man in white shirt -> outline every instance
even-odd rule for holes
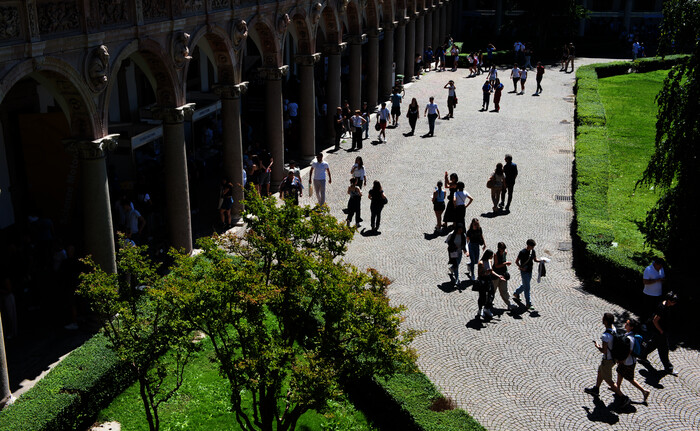
[[[665,280],[665,276],[664,267],[665,263],[663,258],[659,257],[655,257],[650,265],[645,268],[643,275],[643,290],[644,314],[640,317],[645,318],[650,317],[657,307],[660,302],[663,291],[662,285]]]
[[[427,104],[424,112],[424,116],[427,116],[429,124],[429,132],[424,136],[428,136],[432,137],[434,135],[435,121],[440,115],[440,113],[437,104],[434,103],[434,97],[431,96],[429,99],[429,103]]]
[[[332,184],[331,174],[328,163],[323,161],[323,155],[320,151],[316,156],[317,161],[312,163],[309,178],[309,185],[311,185],[313,180],[313,186],[315,190],[316,197],[319,205],[325,205],[326,175],[328,180],[328,184]]]

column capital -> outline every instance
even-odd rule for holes
[[[383,32],[383,28],[379,27],[380,28],[371,28],[367,30],[367,37],[370,38],[378,38],[381,33]]]
[[[160,120],[167,124],[183,123],[186,116],[191,116],[194,112],[196,104],[194,103],[190,103],[177,107],[171,107],[155,106],[150,109],[155,119]]]
[[[258,68],[258,73],[260,77],[266,80],[280,80],[288,74],[289,69],[289,65],[284,65],[280,67],[264,67]]]
[[[391,31],[398,26],[399,22],[397,21],[385,21],[387,22],[382,22],[382,26],[384,29],[384,31]]]
[[[214,86],[214,92],[223,99],[238,99],[243,94],[247,92],[248,86],[248,82],[242,82],[238,84],[228,84],[218,85]]]
[[[315,53],[308,55],[296,55],[294,60],[296,64],[303,66],[312,66],[320,60],[321,53]]]
[[[348,38],[348,43],[353,45],[362,44],[367,42],[367,34],[362,34],[358,35],[350,35]]]
[[[119,134],[112,134],[93,140],[69,139],[63,140],[66,151],[77,153],[82,160],[91,160],[104,158],[107,151],[112,151],[116,149],[118,145]]]
[[[410,18],[406,16],[403,17],[398,19],[398,25],[400,26],[404,26],[409,22]]]
[[[345,42],[341,42],[343,43],[335,44],[326,44],[324,47],[324,52],[328,55],[338,55],[342,53],[347,47],[347,43]]]

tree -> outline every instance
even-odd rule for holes
[[[661,29],[660,48],[662,53],[684,52],[691,54],[673,67],[665,81],[662,90],[656,97],[659,108],[656,127],[655,150],[637,186],[653,186],[661,195],[655,206],[649,211],[645,220],[638,223],[647,243],[662,252],[679,280],[678,287],[689,285],[693,257],[691,252],[697,244],[698,239],[696,221],[699,217],[698,206],[700,188],[695,182],[700,171],[698,163],[700,135],[700,83],[698,79],[700,38],[700,2],[692,0],[675,0],[664,2],[664,18]]]
[[[134,247],[122,239],[117,261],[117,273],[106,273],[89,257],[83,261],[93,270],[82,275],[79,293],[89,299],[94,310],[106,318],[104,331],[118,357],[125,361],[134,378],[139,383],[140,393],[150,430],[154,431],[160,428],[159,406],[170,398],[180,387],[185,366],[196,345],[191,342],[191,329],[170,305],[172,301],[165,301],[172,293],[158,274],[158,267],[146,255],[147,247]]]
[[[179,293],[171,296],[174,306],[181,307],[183,315],[210,337],[223,374],[231,384],[231,406],[243,430],[292,430],[300,416],[309,409],[324,410],[328,400],[339,399],[344,383],[358,377],[389,374],[414,367],[415,354],[409,346],[416,332],[400,330],[402,308],[390,306],[385,293],[390,281],[373,270],[361,272],[341,259],[354,232],[328,214],[327,209],[287,205],[277,206],[274,199],[263,200],[256,196],[246,202],[248,229],[243,237],[228,236],[200,240],[201,253],[195,257],[179,255],[166,282]]]

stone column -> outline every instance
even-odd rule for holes
[[[404,74],[405,58],[405,47],[406,25],[406,18],[401,18],[398,25],[396,31],[395,52],[396,74]]]
[[[2,313],[0,313],[0,411],[6,406],[14,403],[15,399],[12,394],[9,385],[9,381],[6,358],[4,335],[2,324]]]
[[[625,3],[624,13],[623,20],[623,27],[628,34],[629,34],[631,26],[630,25],[632,12],[634,7],[634,0],[626,0]]]
[[[385,101],[390,95],[393,87],[392,76],[392,65],[394,61],[394,29],[398,22],[388,22],[383,24],[384,32],[384,37],[382,62],[380,74],[381,86],[380,102]]]
[[[423,55],[426,47],[425,42],[425,26],[424,11],[420,11],[419,15],[416,19],[416,26],[415,24],[416,31],[416,35],[415,50],[417,54]]]
[[[240,219],[241,213],[243,209],[243,201],[244,197],[243,186],[243,156],[240,111],[241,106],[240,97],[246,92],[248,84],[247,81],[236,85],[222,85],[215,87],[215,92],[221,97],[223,130],[222,134],[223,148],[223,166],[225,174],[234,186],[233,195],[234,201],[232,209],[232,218]]]
[[[270,194],[277,188],[284,178],[284,144],[283,111],[282,79],[288,72],[289,66],[285,65],[281,67],[267,67],[259,69],[260,75],[265,81],[266,102],[265,122],[267,147],[274,161],[271,170],[271,175]]]
[[[107,171],[105,161],[106,152],[117,148],[119,134],[113,134],[92,141],[86,140],[67,140],[65,144],[68,151],[77,152],[80,160],[82,184],[85,250],[105,272],[116,273],[116,267],[112,216]]]
[[[310,55],[296,55],[295,61],[299,68],[300,80],[300,99],[299,110],[301,150],[301,161],[308,162],[312,160],[315,154],[316,129],[315,94],[315,87],[314,66],[320,59],[321,53],[315,53]]]
[[[191,103],[176,108],[168,107],[157,107],[153,108],[154,117],[163,121],[163,132],[165,168],[165,182],[168,186],[166,200],[167,216],[171,245],[177,249],[184,249],[187,254],[191,252],[193,247],[191,221],[187,160],[184,129],[185,116],[191,116],[195,108],[195,104]]]
[[[360,35],[351,36],[349,43],[350,45],[350,66],[348,83],[349,87],[348,91],[349,95],[348,100],[352,111],[361,108],[362,96],[361,92],[362,88],[362,44],[367,41],[367,36],[364,34]]]
[[[369,110],[373,110],[378,101],[379,85],[379,43],[378,36],[381,29],[370,29],[368,32],[368,37],[367,78],[367,94],[365,99],[368,103]]]
[[[328,59],[328,73],[326,85],[327,105],[327,116],[328,132],[332,144],[335,132],[333,121],[333,116],[336,112],[336,108],[341,106],[341,54],[348,44],[344,42],[340,44],[330,44],[325,47]]]
[[[432,28],[433,18],[432,19],[433,14],[432,10],[427,10],[425,15],[425,19],[424,38],[425,38],[424,45],[424,51],[430,45],[434,50],[436,46],[433,46],[433,40],[432,36],[433,36]]]
[[[448,33],[447,24],[447,10],[450,3],[443,2],[440,8],[440,40],[443,41],[445,40]]]
[[[406,26],[406,43],[405,66],[405,74],[406,78],[405,81],[408,82],[413,79],[415,68],[415,57],[416,53],[415,46],[415,18],[410,18]]]
[[[496,0],[495,13],[495,27],[494,31],[496,36],[500,35],[503,22],[503,16],[504,12],[503,7],[503,0]],[[459,12],[461,13],[461,8]]]
[[[433,48],[434,52],[437,52],[437,46],[441,44],[442,40],[439,35],[440,29],[440,8],[439,4],[434,7],[432,14],[432,36]]]

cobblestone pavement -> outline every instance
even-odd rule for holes
[[[346,259],[361,267],[374,267],[394,280],[389,292],[392,303],[406,305],[405,326],[425,331],[415,342],[421,370],[440,388],[490,430],[700,430],[700,356],[697,351],[678,349],[670,353],[680,376],[665,376],[652,387],[655,378],[638,365],[637,380],[652,391],[648,405],[641,404],[642,394],[626,382],[622,389],[634,400],[630,408],[611,410],[612,393],[602,389],[599,403],[582,390],[594,383],[600,355],[591,343],[602,333],[601,319],[603,312],[626,313],[624,309],[585,292],[572,269],[570,226],[573,214],[571,201],[556,198],[571,196],[573,150],[574,74],[559,73],[558,67],[548,67],[543,80],[544,92],[538,97],[531,96],[537,84],[531,71],[524,96],[506,92],[513,89],[508,70],[498,70],[505,86],[500,113],[481,112],[481,87],[486,75],[466,79],[464,69],[457,72],[431,72],[407,87],[405,109],[409,99],[416,96],[422,109],[416,136],[403,137],[409,126],[404,115],[397,129],[387,130],[387,144],[365,141],[363,150],[349,153],[350,139],[340,152],[327,154],[334,181],[326,190],[332,213],[343,219],[350,168],[357,154],[364,158],[369,180],[380,179],[389,202],[382,215],[381,234],[372,237],[358,232]],[[539,283],[533,277],[532,292],[535,311],[508,314],[498,294],[494,304],[503,311],[487,324],[474,319],[477,311],[477,293],[468,289],[459,291],[448,288],[445,236],[432,236],[435,219],[430,200],[435,183],[447,172],[457,172],[475,201],[467,210],[467,220],[477,216],[482,223],[487,246],[495,250],[496,242],[506,242],[512,262],[529,237],[536,240],[538,256],[551,258],[546,277]],[[488,176],[508,152],[520,168],[510,214],[490,217],[490,192],[485,186]],[[427,130],[427,121],[422,114],[429,95],[434,95],[443,115],[447,114],[445,83],[454,78],[459,101],[453,120],[438,120],[434,138],[420,138]],[[511,292],[519,286],[520,278],[516,267],[508,287]],[[363,197],[364,226],[369,227],[369,199]],[[661,369],[656,352],[649,356],[654,366]],[[461,271],[467,270],[463,259]]]

